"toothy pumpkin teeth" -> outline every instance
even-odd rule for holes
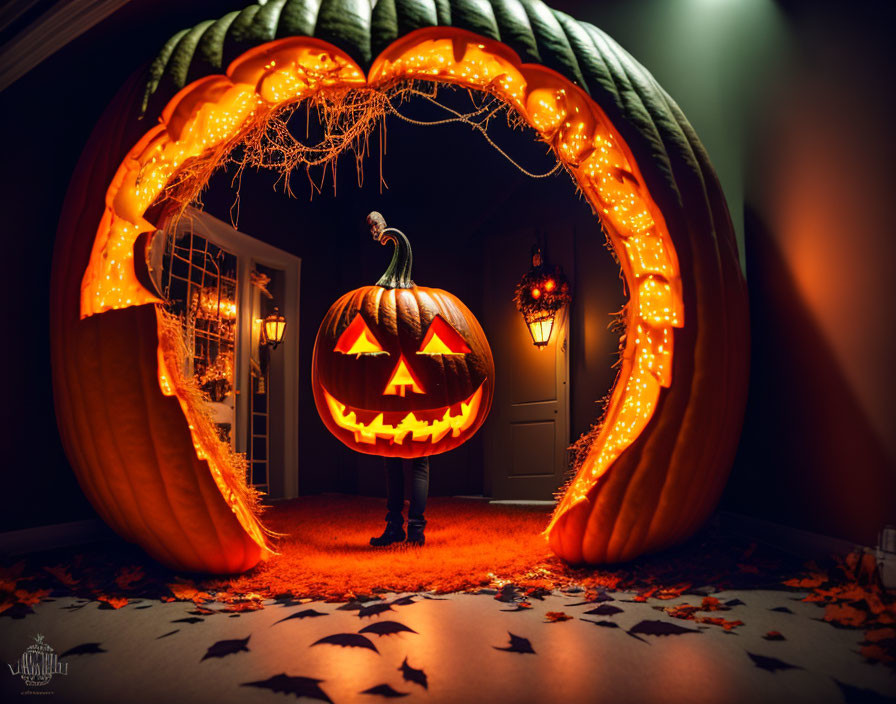
[[[328,408],[335,423],[341,428],[353,433],[355,441],[360,443],[375,444],[378,438],[401,445],[410,434],[412,441],[437,443],[450,433],[455,438],[472,425],[477,415],[482,397],[482,384],[478,389],[464,401],[452,405],[446,408],[442,417],[431,421],[419,420],[412,411],[404,416],[397,425],[384,423],[384,413],[379,413],[368,423],[359,422],[357,411],[347,409],[346,405],[339,402],[330,393],[323,389]]]

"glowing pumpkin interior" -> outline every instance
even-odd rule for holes
[[[346,53],[325,42],[307,37],[286,38],[255,48],[231,63],[226,75],[210,76],[185,87],[164,109],[160,124],[150,129],[125,157],[107,191],[105,208],[81,285],[81,318],[115,309],[163,302],[137,280],[134,262],[134,244],[140,235],[156,229],[145,217],[148,207],[164,196],[165,188],[189,161],[200,156],[222,158],[244,139],[249,129],[283,106],[311,98],[323,91],[343,91],[355,88],[386,90],[400,82],[414,80],[444,82],[490,93],[505,101],[549,144],[572,175],[603,224],[620,263],[630,297],[625,310],[626,335],[620,368],[601,428],[576,476],[566,487],[546,534],[561,514],[585,498],[587,491],[644,429],[655,409],[661,388],[672,384],[673,328],[684,325],[682,291],[676,254],[660,211],[649,194],[631,152],[600,107],[586,93],[560,74],[541,66],[525,64],[505,45],[456,28],[436,27],[414,31],[394,43],[375,60],[367,76]],[[190,429],[198,456],[207,460],[216,482],[245,529],[263,546],[266,540],[226,480],[231,455],[196,406],[187,384],[177,373],[176,345],[164,334],[160,313],[158,376],[162,393],[177,396]],[[447,331],[432,326],[421,353],[462,353]],[[376,338],[357,328],[339,351],[348,354],[378,353]],[[359,433],[363,429],[334,400],[332,412]],[[414,379],[395,386],[413,390]]]

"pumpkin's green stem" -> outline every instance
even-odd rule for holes
[[[389,289],[402,288],[406,289],[416,286],[411,278],[411,274],[413,259],[411,247],[408,238],[400,231],[394,228],[386,227],[385,221],[379,213],[373,211],[367,218],[374,238],[384,245],[388,242],[392,242],[395,246],[395,250],[389,266],[377,283],[378,286]]]

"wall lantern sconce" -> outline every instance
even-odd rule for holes
[[[546,265],[540,246],[534,245],[532,252],[532,264],[527,273],[523,275],[515,289],[514,301],[517,308],[522,314],[535,346],[542,349],[549,344],[552,333],[556,315],[571,299],[568,281],[559,266],[551,269]]]
[[[276,349],[283,339],[286,325],[286,320],[284,316],[279,313],[279,309],[275,307],[274,311],[271,314],[264,318],[263,325],[264,342],[272,348],[270,349]]]

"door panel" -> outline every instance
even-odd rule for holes
[[[517,232],[504,236],[492,234],[484,244],[483,323],[493,351],[496,368],[496,385],[492,411],[483,429],[485,448],[485,492],[495,499],[550,500],[565,480],[569,439],[569,399],[568,330],[564,312],[558,315],[551,341],[546,348],[535,348],[522,317],[512,302],[512,294],[516,283],[529,266],[529,243],[522,243]],[[548,245],[549,263],[562,265],[567,273],[571,271],[573,239],[571,233],[552,233]]]

